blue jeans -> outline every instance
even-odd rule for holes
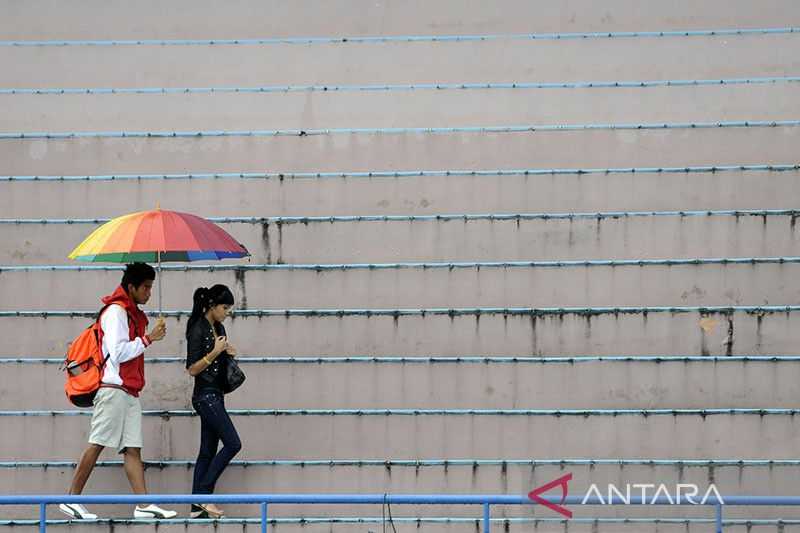
[[[192,494],[212,494],[217,481],[224,470],[233,458],[241,449],[241,442],[238,434],[225,408],[222,392],[212,391],[202,391],[196,396],[192,398],[192,405],[201,418],[201,432],[200,449],[196,462],[193,478]],[[223,448],[217,452],[219,440],[223,442]]]

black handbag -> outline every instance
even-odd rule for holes
[[[226,386],[224,392],[225,394],[232,392],[241,386],[247,378],[234,358],[229,356],[228,357],[226,367]]]

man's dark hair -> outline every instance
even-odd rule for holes
[[[122,287],[127,291],[129,283],[130,284],[137,288],[142,285],[145,281],[151,280],[155,280],[156,274],[155,270],[150,265],[143,263],[133,263],[126,266],[121,282]]]

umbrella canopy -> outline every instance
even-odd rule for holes
[[[211,222],[195,215],[167,210],[156,209],[149,211],[133,213],[116,218],[100,226],[69,254],[70,259],[91,262],[112,262],[121,263],[144,262],[157,263],[160,272],[162,262],[177,262],[239,258],[250,255],[246,248],[235,240],[226,232]],[[162,308],[161,275],[158,279],[158,306],[160,315]]]
[[[155,210],[133,213],[116,218],[100,226],[69,254],[70,259],[91,262],[116,262],[120,263],[141,262],[179,262],[246,257],[250,255],[246,248],[235,240],[226,232],[211,222],[195,215],[167,210]]]

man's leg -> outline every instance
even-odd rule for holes
[[[141,448],[127,447],[124,452],[124,468],[133,492],[136,494],[146,494],[147,492],[144,474],[144,469],[141,457]]]
[[[104,448],[104,446],[94,443],[90,443],[82,455],[71,483],[69,491],[69,495],[77,495],[81,494],[90,475],[91,474],[99,456]],[[65,504],[63,503],[58,506],[60,511],[74,519],[97,519],[97,515],[89,512],[83,505],[77,504]]]
[[[144,469],[141,457],[141,448],[128,446],[124,450],[124,468],[132,489],[135,494],[147,494],[144,475]],[[174,511],[163,509],[154,504],[141,503],[136,506],[134,513],[134,518],[154,518],[158,519],[173,518],[178,514]]]
[[[120,452],[124,454],[124,468],[133,492],[138,495],[147,495],[144,472],[144,468],[141,457],[141,449],[143,445],[142,426],[142,413],[139,399],[129,395],[125,395],[126,405],[122,438]],[[141,503],[134,508],[134,518],[174,518],[177,513],[173,511],[162,509],[154,504]]]
[[[94,406],[89,433],[88,446],[82,455],[70,486],[69,494],[77,495],[82,493],[101,453],[105,447],[111,446],[116,447],[120,439],[123,427],[118,423],[119,417],[116,412],[119,403],[114,394],[116,389],[101,388],[97,393],[94,399]],[[80,519],[97,519],[96,515],[89,513],[83,505],[77,504],[60,504],[59,509],[70,517]]]
[[[90,443],[82,455],[73,478],[69,491],[70,495],[77,495],[81,494],[89,477],[93,470],[100,455],[104,448],[102,445]]]

